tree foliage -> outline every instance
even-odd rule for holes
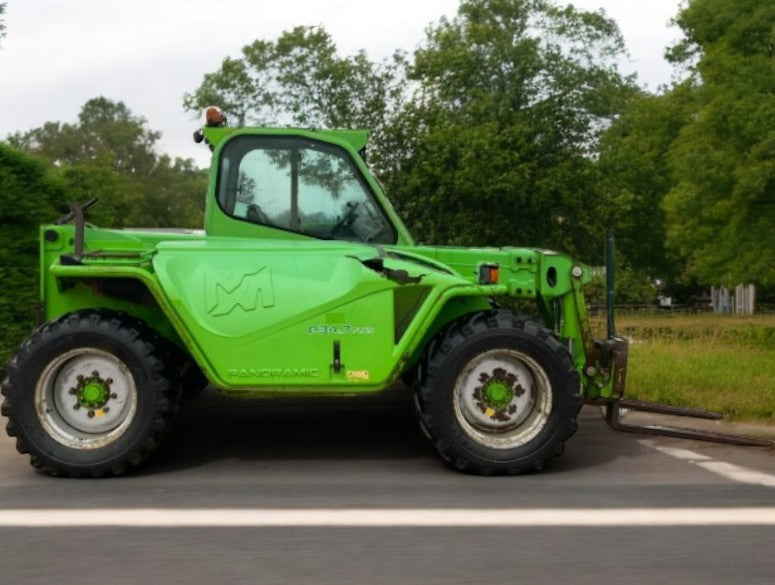
[[[373,63],[363,50],[351,56],[340,56],[330,35],[323,28],[298,26],[281,34],[276,41],[257,40],[243,48],[241,58],[225,58],[219,70],[205,75],[198,89],[184,96],[184,105],[188,110],[198,111],[212,104],[218,105],[236,125],[270,125],[285,124],[304,127],[351,128],[367,128],[373,130],[379,143],[387,126],[401,108],[404,99],[403,54],[397,53],[390,59]]]
[[[624,112],[601,137],[599,166],[603,179],[602,188],[612,196],[611,206],[614,214],[612,223],[617,237],[617,245],[624,255],[628,266],[654,280],[661,280],[669,287],[673,287],[683,268],[682,263],[666,249],[666,215],[662,205],[665,196],[675,184],[668,157],[671,146],[684,126],[693,104],[694,88],[685,82],[664,95],[636,94],[629,102]]]
[[[35,325],[36,303],[39,297],[38,272],[38,224],[53,220],[67,200],[67,188],[64,182],[56,176],[46,164],[35,158],[0,143],[0,247],[0,277],[4,291],[0,296],[0,368],[4,365],[19,342]]]
[[[99,97],[87,101],[80,111],[77,123],[48,122],[36,129],[10,136],[8,140],[12,146],[34,154],[55,165],[76,199],[84,201],[96,195],[101,203],[90,211],[90,221],[112,227],[142,226],[175,227],[201,227],[207,175],[197,169],[192,161],[157,154],[156,145],[161,133],[149,129],[144,118],[135,115],[122,103]]]
[[[79,113],[77,123],[48,122],[39,128],[10,136],[9,141],[13,146],[36,154],[58,165],[69,166],[87,164],[99,167],[112,172],[133,174],[142,176],[150,173],[157,161],[154,147],[161,134],[149,129],[145,119],[133,115],[123,102],[115,102],[103,97],[97,97],[86,102]]]
[[[603,137],[599,165],[607,188],[613,195],[619,239],[632,266],[652,276],[666,279],[671,293],[699,285],[732,285],[742,282],[754,282],[767,288],[775,284],[775,82],[774,51],[775,3],[749,0],[733,3],[722,0],[693,0],[681,9],[676,19],[685,36],[667,51],[667,57],[689,76],[658,95],[637,95]]]
[[[598,189],[598,172],[593,161],[600,132],[620,110],[633,87],[617,70],[616,59],[624,50],[616,24],[600,13],[579,12],[571,6],[561,8],[544,0],[469,0],[462,2],[456,17],[429,27],[426,42],[416,53],[409,75],[421,88],[404,121],[405,155],[386,183],[409,222],[423,239],[466,245],[515,243],[559,248],[595,260],[607,219],[607,195]]]
[[[727,286],[746,281],[768,286],[775,286],[775,67],[773,61],[775,49],[775,3],[744,0],[732,3],[721,0],[693,0],[680,13],[677,19],[685,38],[668,52],[673,61],[689,63],[697,103],[670,149],[669,159],[675,183],[664,201],[669,221],[668,242],[685,260],[688,274],[708,284],[721,283]]]

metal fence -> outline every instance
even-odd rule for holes
[[[711,301],[713,313],[728,314],[749,315],[755,313],[756,287],[752,284],[740,284],[735,287],[734,291],[723,287],[711,287]]]

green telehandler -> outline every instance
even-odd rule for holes
[[[2,385],[2,412],[20,453],[29,453],[32,465],[52,475],[87,477],[118,475],[141,464],[159,444],[182,400],[209,384],[223,394],[236,397],[336,395],[346,396],[380,392],[402,379],[413,389],[419,423],[441,456],[458,470],[489,475],[535,470],[560,453],[577,426],[577,413],[585,400],[609,404],[609,422],[616,424],[625,384],[627,342],[614,335],[611,319],[608,339],[593,339],[582,289],[590,279],[590,268],[560,253],[529,248],[455,248],[416,245],[363,161],[367,131],[230,128],[217,108],[209,108],[206,126],[194,135],[213,150],[203,230],[104,229],[84,223],[85,206],[71,205],[69,214],[40,229],[40,326],[26,339],[8,365]],[[498,298],[521,299],[535,304],[535,318],[499,308]]]

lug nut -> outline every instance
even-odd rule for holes
[[[117,397],[117,393],[114,392],[110,394],[110,398],[112,399],[116,399]]]
[[[81,406],[78,402],[74,404],[73,408],[76,410],[80,409]]]
[[[77,381],[80,382],[82,382],[84,380],[84,376],[82,375],[78,375],[77,377]]]
[[[69,394],[73,395],[76,394],[77,391],[76,388],[70,388],[69,390]]]
[[[95,369],[92,373],[92,376],[96,378],[99,378],[99,372],[96,370]]]
[[[107,378],[105,381],[106,384],[109,385],[113,383],[113,379],[111,378]]]
[[[103,412],[107,413],[110,410],[108,406],[106,406],[103,408]]]
[[[89,410],[88,413],[87,412],[89,418],[93,418],[95,416],[95,412],[93,410]]]

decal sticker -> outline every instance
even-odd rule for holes
[[[319,377],[320,373],[320,368],[232,368],[227,371],[227,376],[235,378],[306,378]]]
[[[341,325],[321,325],[317,326],[309,326],[306,332],[310,335],[322,334],[323,335],[375,335],[375,327],[365,326]]]
[[[208,273],[205,278],[206,311],[213,317],[223,316],[229,314],[238,306],[245,312],[255,311],[258,305],[260,295],[261,307],[268,308],[274,306],[274,295],[270,267],[261,267],[256,270],[246,273],[228,274],[222,273],[213,275]]]

